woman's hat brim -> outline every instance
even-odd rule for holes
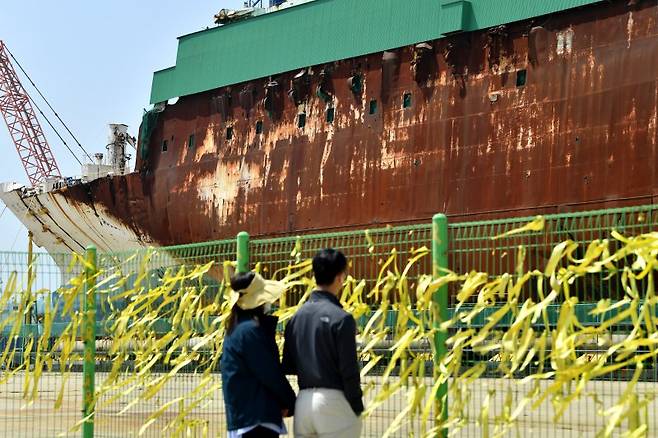
[[[286,289],[286,285],[282,282],[271,280],[265,280],[258,274],[256,274],[249,286],[245,290],[235,291],[240,296],[237,300],[237,305],[244,310],[251,310],[265,304],[271,304],[277,302],[283,294]]]

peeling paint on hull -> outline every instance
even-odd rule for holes
[[[456,221],[601,208],[654,202],[658,193],[656,137],[658,106],[658,7],[655,0],[629,7],[625,1],[603,3],[490,31],[468,33],[430,42],[434,52],[413,70],[414,46],[395,49],[398,62],[390,74],[384,72],[381,53],[313,67],[306,99],[295,104],[287,95],[295,71],[273,78],[281,85],[270,114],[262,103],[268,79],[185,97],[165,109],[153,134],[148,160],[138,160],[136,173],[98,180],[45,195],[52,201],[48,211],[63,211],[48,227],[62,242],[57,248],[76,248],[91,243],[117,250],[150,245],[169,245],[229,238],[244,229],[256,237],[426,221],[436,212],[445,212]],[[330,105],[315,94],[322,68],[330,72]],[[356,72],[364,76],[363,92],[354,95],[346,80]],[[253,106],[246,110],[239,95],[247,86],[254,87]],[[231,107],[219,111],[214,98],[231,93]],[[333,106],[336,120],[328,124],[325,110]],[[306,126],[298,127],[298,114],[306,115]],[[410,95],[411,106],[403,108],[404,94]],[[194,148],[187,144],[191,134],[196,137]],[[163,140],[168,141],[168,152],[160,151]],[[371,101],[376,101],[377,111],[370,115]],[[262,122],[262,133],[256,134],[256,122]],[[232,128],[233,138],[227,140],[227,128]],[[518,78],[526,72],[525,84]]]

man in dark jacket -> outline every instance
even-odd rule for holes
[[[360,372],[356,348],[356,324],[354,318],[342,308],[338,298],[346,277],[347,261],[342,253],[333,249],[323,249],[313,258],[313,269],[317,287],[307,302],[299,310],[287,325],[285,331],[283,366],[286,374],[297,374],[300,391],[295,406],[294,433],[296,437],[343,438],[359,437],[361,430],[360,414],[364,409],[360,384]]]
[[[285,286],[277,282],[267,281],[257,274],[251,272],[243,274],[239,274],[231,279],[232,289],[238,294],[234,296],[235,302],[227,327],[227,334],[224,340],[221,362],[222,387],[226,409],[228,438],[260,438],[275,437],[288,434],[282,417],[292,415],[295,402],[295,395],[281,368],[278,349],[275,340],[277,318],[267,315],[266,307],[279,299]]]

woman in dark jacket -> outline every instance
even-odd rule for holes
[[[221,361],[222,386],[226,410],[228,438],[276,437],[288,434],[282,417],[292,415],[295,403],[295,395],[281,368],[278,349],[275,340],[277,318],[267,314],[270,305],[278,300],[284,290],[284,286],[278,282],[265,280],[258,274],[250,272],[238,274],[231,279],[231,287],[238,295],[228,322]]]

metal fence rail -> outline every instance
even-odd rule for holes
[[[554,245],[568,239],[581,242],[610,238],[612,228],[626,235],[655,231],[658,222],[658,206],[643,206],[543,216],[543,230],[504,235],[536,218],[519,218],[448,224],[448,268],[456,272],[482,271],[492,276],[544,268]],[[398,270],[422,247],[432,248],[432,223],[418,225],[252,240],[249,244],[250,260],[269,276],[283,276],[290,265],[311,257],[320,248],[333,247],[344,251],[350,260],[350,274],[357,279],[366,281],[368,289],[374,285],[381,269],[394,251]],[[41,378],[39,401],[27,408],[22,400],[21,379],[19,374],[3,384],[0,393],[0,436],[78,436],[80,432],[67,432],[82,417],[82,347],[80,357],[70,365],[75,372],[67,383],[61,409],[53,410],[54,393],[61,383],[61,376],[55,370]],[[156,249],[130,253],[98,254],[98,268],[103,274],[96,280],[102,282],[113,276],[134,278],[117,286],[109,279],[103,286],[114,294],[130,289],[140,269],[148,272],[147,286],[157,284],[162,272],[214,262],[214,266],[201,280],[214,294],[221,293],[224,261],[236,261],[238,249],[235,239],[221,241]],[[586,398],[567,414],[557,426],[552,424],[550,405],[543,406],[522,420],[521,436],[552,437],[589,435],[603,424],[595,412],[601,406]],[[58,290],[82,272],[83,265],[70,254],[40,254],[35,254],[31,266],[30,290],[53,303],[58,299]],[[134,436],[140,427],[141,422],[157,405],[140,404],[125,414],[117,415],[129,400],[127,396],[117,400],[114,406],[95,412],[95,436]],[[583,316],[601,298],[619,299],[623,294],[618,277],[598,273],[584,277],[573,285],[573,294],[579,298]],[[469,406],[476,413],[490,391],[495,391],[492,401],[492,419],[498,402],[509,391],[514,400],[521,401],[524,388],[511,382],[493,368],[473,391]],[[21,291],[28,288],[28,254],[15,252],[0,254],[0,289],[4,289],[14,273]],[[387,423],[402,408],[403,399],[393,399],[365,424],[364,436],[381,436]],[[634,370],[623,368],[603,382],[592,382],[591,392],[605,394],[604,401],[620,395]],[[208,419],[211,435],[224,429],[222,394],[218,395],[195,414],[201,419]],[[179,379],[164,388],[159,396],[163,399],[173,399],[191,389],[199,376],[182,372]],[[411,292],[419,275],[432,273],[432,259],[429,255],[412,266],[409,277]],[[647,395],[658,381],[656,363],[649,363],[644,372],[639,393]],[[96,358],[96,382],[101,384],[112,363],[106,362],[100,338]],[[98,336],[102,339],[106,297],[100,292],[96,305]],[[477,418],[469,418],[459,436],[481,436],[482,427]],[[43,311],[38,302],[25,330],[38,330]],[[470,353],[465,362],[495,364],[498,358]],[[448,295],[448,317],[453,312],[457,285],[452,285]],[[21,349],[25,339],[8,339],[4,333],[0,343],[13,342],[13,348]],[[628,328],[619,325],[613,328],[613,335],[625,336]],[[161,436],[157,423],[142,436]],[[592,355],[599,354],[606,345],[590,345]],[[2,318],[9,318],[17,308],[3,309]],[[369,384],[377,386],[375,367]],[[288,298],[290,305],[300,298],[292,293]],[[528,288],[524,293],[532,297],[538,291]],[[654,403],[647,408],[654,414],[658,414]],[[586,248],[582,248],[573,256],[582,257]],[[486,321],[482,319],[472,326],[482,326]],[[395,315],[391,315],[389,323],[393,324]],[[400,431],[400,437],[411,431]]]

